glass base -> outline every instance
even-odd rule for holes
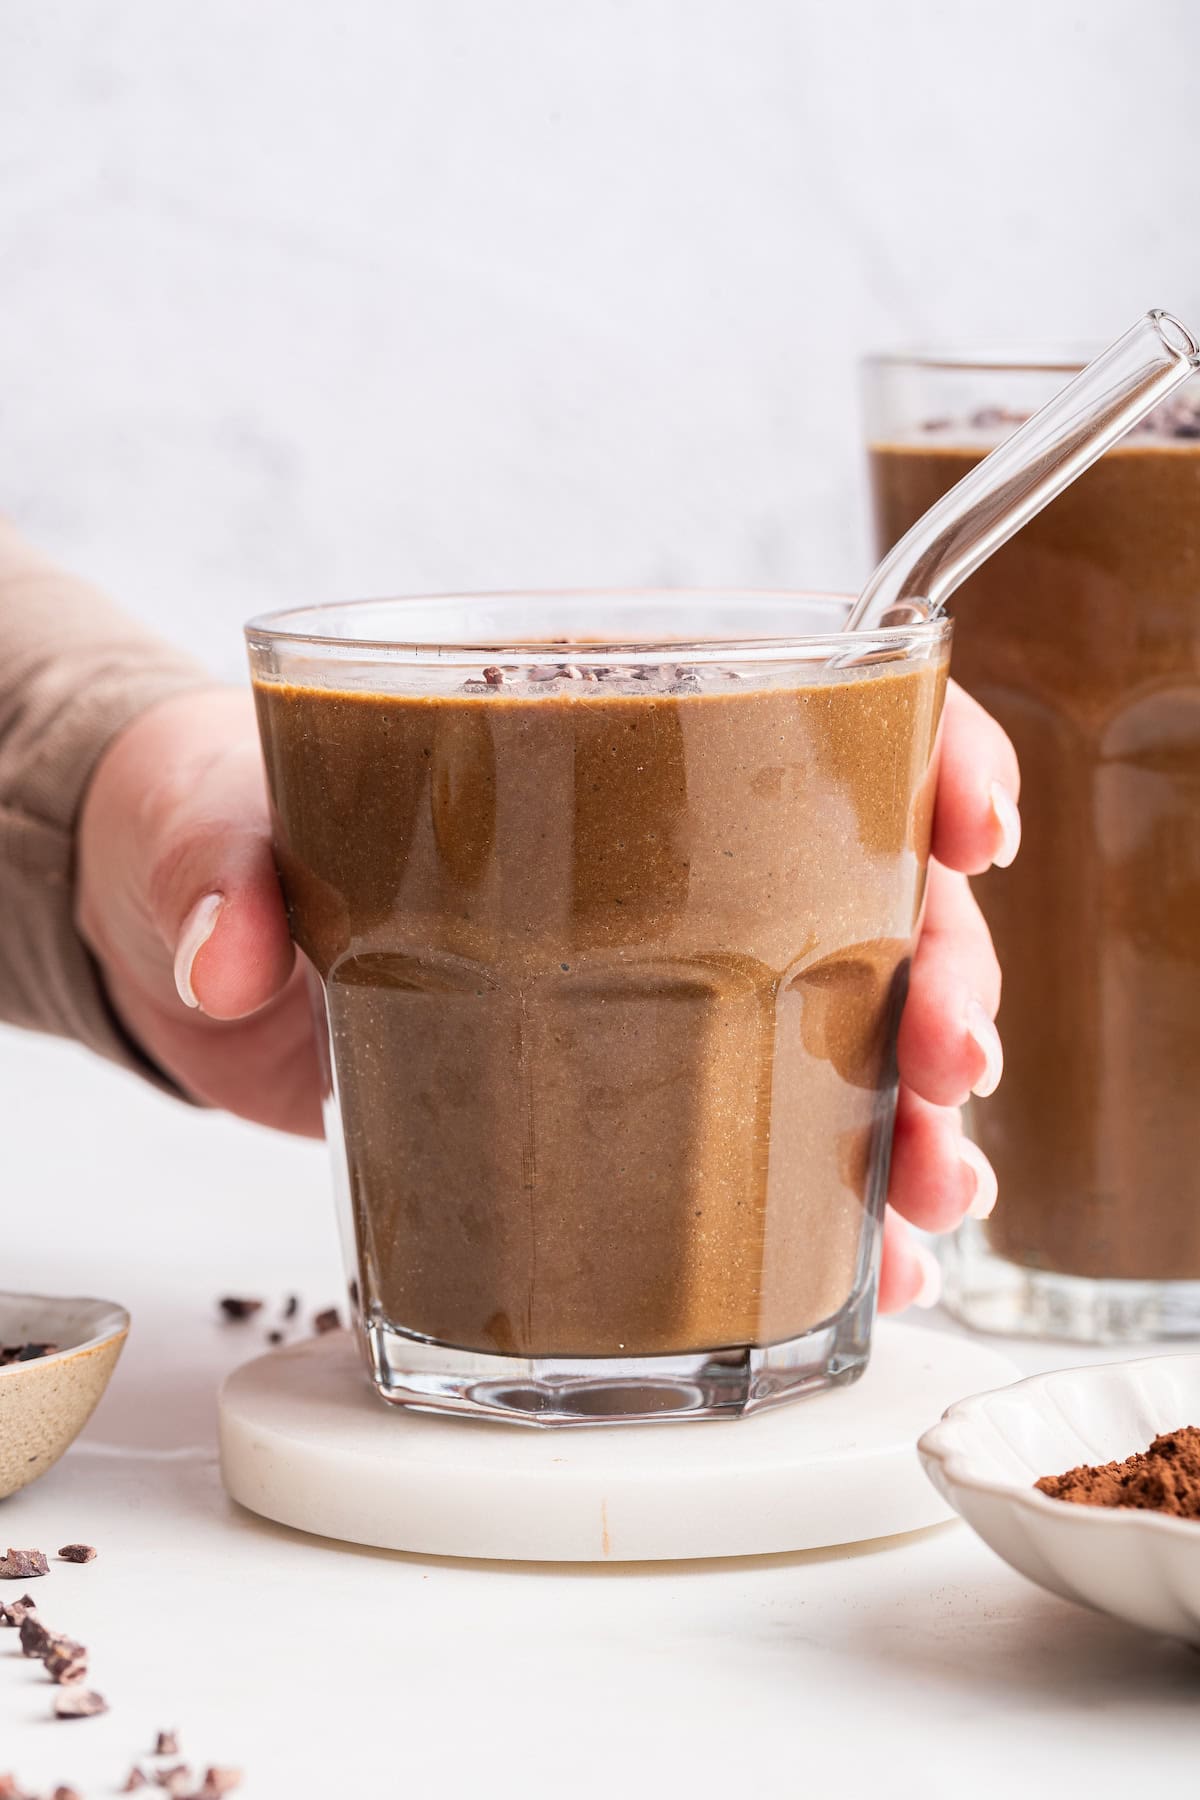
[[[992,1251],[979,1224],[967,1222],[940,1246],[944,1277],[943,1303],[952,1316],[976,1330],[1004,1335],[1025,1335],[1101,1345],[1200,1337],[1200,1280],[1132,1280],[1073,1276],[1016,1265]]]
[[[857,1379],[867,1365],[874,1308],[873,1290],[832,1320],[795,1339],[765,1347],[743,1346],[671,1356],[619,1358],[523,1358],[471,1352],[421,1339],[376,1321],[363,1325],[371,1374],[378,1392],[387,1402],[421,1411],[540,1427],[593,1426],[734,1418]]]

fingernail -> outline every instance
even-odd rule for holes
[[[981,1004],[973,1000],[968,1007],[965,1020],[965,1028],[969,1038],[984,1059],[984,1070],[970,1090],[978,1097],[985,1098],[991,1095],[999,1084],[1003,1071],[1003,1050],[1001,1040],[995,1025]]]
[[[1021,816],[1016,802],[1010,792],[998,780],[990,784],[989,794],[991,811],[999,833],[999,845],[993,853],[992,861],[995,866],[1006,868],[1014,861],[1021,843]]]
[[[998,1181],[994,1170],[983,1152],[970,1139],[964,1138],[959,1143],[960,1160],[972,1174],[975,1182],[975,1190],[967,1212],[968,1217],[978,1220],[988,1219],[994,1209],[998,1194]]]
[[[938,1261],[925,1245],[917,1242],[912,1246],[915,1257],[921,1272],[921,1283],[910,1304],[923,1309],[931,1309],[938,1303],[942,1292],[942,1273]]]
[[[211,893],[199,899],[188,915],[181,930],[174,958],[174,979],[180,998],[188,1008],[199,1009],[199,1002],[192,985],[192,973],[196,956],[210,938],[225,903],[224,896],[218,893]]]

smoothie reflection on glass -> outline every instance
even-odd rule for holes
[[[1108,454],[968,581],[954,599],[956,676],[1010,733],[1023,769],[1024,848],[1011,872],[983,876],[977,888],[1005,973],[1000,1023],[1007,1049],[1005,1082],[972,1126],[1000,1179],[1000,1205],[986,1226],[967,1226],[947,1249],[947,1298],[963,1318],[989,1329],[1036,1331],[1103,1341],[1200,1332],[1200,635],[1200,383],[1195,381]],[[927,354],[875,358],[866,368],[870,473],[879,551],[887,547],[1079,366],[1071,356],[1028,359]]]
[[[547,1423],[735,1414],[857,1375],[868,1353],[895,1094],[894,1041],[928,859],[936,736],[949,659],[949,624],[929,621],[842,638],[849,600],[730,592],[556,595],[356,603],[275,615],[247,628],[279,859],[293,933],[314,971],[328,1064],[327,1130],[334,1147],[357,1327],[377,1389],[388,1399],[435,1410]]]

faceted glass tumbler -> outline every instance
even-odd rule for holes
[[[971,1107],[971,1131],[997,1170],[1000,1201],[987,1223],[969,1222],[944,1244],[946,1305],[978,1328],[1103,1343],[1192,1336],[1200,1332],[1200,913],[1200,380],[1193,379],[989,559],[954,596],[956,677],[1010,733],[1022,767],[1023,847],[1012,868],[984,874],[975,886],[1003,967],[1004,1080],[994,1096]],[[882,553],[1016,425],[1064,385],[1083,357],[929,354],[875,358],[865,370],[870,474],[878,548]]]
[[[386,1400],[427,1410],[545,1425],[732,1416],[858,1375],[868,1355],[895,1097],[894,1037],[925,886],[937,731],[950,649],[945,621],[845,637],[846,600],[793,594],[678,593],[520,595],[355,603],[271,616],[247,628],[280,873],[294,936],[313,974],[355,1324],[374,1383]]]

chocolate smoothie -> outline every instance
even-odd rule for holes
[[[1006,1048],[1005,1082],[976,1116],[973,1131],[998,1171],[1001,1201],[987,1229],[990,1246],[1015,1263],[1065,1274],[1125,1278],[1200,1279],[1200,540],[1200,422],[1182,405],[1158,419],[1156,429],[1110,452],[982,568],[955,597],[955,674],[1009,731],[1021,760],[1024,845],[1014,867],[977,883],[1005,975],[1000,1025]],[[888,546],[985,453],[944,422],[920,442],[875,446],[870,467],[880,548]]]
[[[585,681],[553,667],[478,691],[394,695],[257,682],[256,695],[275,810],[278,857],[295,937],[324,982],[367,1317],[460,1348],[521,1356],[643,1356],[789,1340],[835,1314],[870,1278],[864,1210],[880,1205],[892,1119],[892,1038],[921,897],[930,826],[930,765],[945,679],[945,659],[791,678],[703,670]]]

